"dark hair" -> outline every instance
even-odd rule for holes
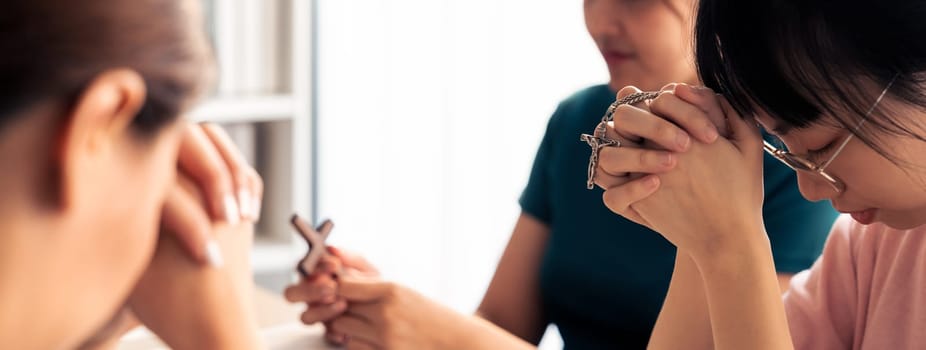
[[[883,135],[907,135],[926,141],[922,134],[915,132],[911,126],[924,122],[877,108],[861,129],[855,130],[865,114],[885,86],[894,81],[887,96],[915,106],[926,106],[926,97],[923,93],[926,66],[926,14],[926,2],[911,0],[886,0],[876,1],[772,0],[754,1],[732,0],[700,0],[695,29],[695,52],[698,70],[705,85],[726,96],[737,111],[747,117],[762,109],[785,128],[803,128],[820,123],[828,123],[851,130],[865,143],[884,154],[880,141]]]
[[[72,1],[42,0],[11,0],[0,3],[0,105],[0,129],[22,115],[21,110],[33,104],[48,100],[72,104],[95,77],[108,69],[127,68],[138,72],[144,80],[147,91],[146,101],[133,123],[134,128],[143,134],[151,134],[175,118],[202,87],[207,74],[211,74],[211,56],[195,35],[192,20],[184,0],[94,0]]]

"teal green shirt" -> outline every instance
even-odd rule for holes
[[[567,349],[644,349],[666,294],[674,264],[675,248],[659,234],[616,215],[603,206],[601,189],[586,190],[586,170],[590,148],[578,139],[580,134],[592,131],[615,96],[608,86],[602,85],[583,90],[562,102],[550,120],[535,160],[527,186],[519,200],[523,211],[549,225],[551,233],[539,273],[543,313],[547,321],[557,325]],[[765,200],[763,212],[778,272],[793,273],[808,268],[818,256],[837,213],[826,203],[812,203],[803,199],[799,192],[794,171],[765,155]]]

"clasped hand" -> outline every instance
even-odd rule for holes
[[[621,141],[622,146],[602,148],[595,183],[604,190],[603,201],[610,210],[659,233],[679,248],[693,254],[710,254],[719,248],[765,238],[763,229],[761,211],[763,199],[762,168],[762,137],[752,118],[742,118],[725,99],[709,89],[681,84],[670,84],[663,89],[657,98],[635,105],[622,105],[615,111],[613,121],[607,126],[607,136]],[[619,91],[618,98],[640,91],[633,87],[627,87]]]

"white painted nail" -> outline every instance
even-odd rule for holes
[[[257,196],[253,196],[255,197],[252,197],[252,205],[254,221],[256,222],[259,221],[261,214],[261,209],[262,203],[261,199]]]
[[[228,194],[224,199],[224,205],[226,220],[229,224],[234,225],[238,224],[240,221],[240,213],[237,202],[234,196]]]
[[[241,188],[238,193],[238,200],[239,204],[240,216],[243,218],[253,219],[252,210],[253,210],[251,202],[252,196],[249,190],[245,188]]]
[[[214,267],[219,268],[224,265],[224,260],[220,248],[215,240],[211,239],[206,243],[206,257],[209,264]]]

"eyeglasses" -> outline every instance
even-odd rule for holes
[[[825,170],[836,158],[853,138],[856,132],[865,122],[874,109],[877,107],[898,76],[896,74],[887,85],[873,104],[868,110],[860,123],[839,146],[830,157],[830,158],[821,164],[816,163],[803,156],[796,155],[773,145],[767,141],[764,141],[764,150],[769,154],[783,163],[787,166],[796,171],[801,171],[817,175],[824,179],[838,194],[845,190],[845,184],[835,177],[825,171]]]

